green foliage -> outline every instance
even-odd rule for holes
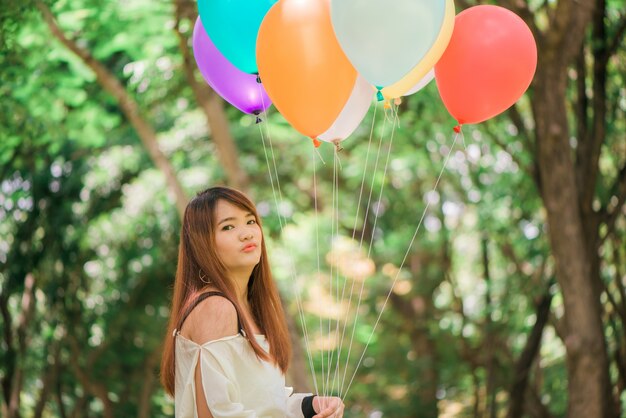
[[[540,353],[531,369],[532,388],[555,416],[565,416],[567,405],[565,350],[555,328],[563,313],[563,300],[553,281],[554,273],[541,199],[533,178],[535,164],[532,139],[503,115],[478,126],[464,127],[464,138],[455,139],[450,120],[433,83],[401,104],[395,128],[392,113],[374,105],[356,133],[344,143],[336,161],[333,145],[325,144],[317,151],[272,108],[261,125],[230,107],[226,111],[241,163],[252,180],[252,195],[261,213],[276,276],[289,312],[306,334],[319,392],[347,392],[347,417],[471,416],[488,413],[491,395],[500,416],[506,411],[516,363],[536,320],[536,301],[551,291],[553,318],[546,327]],[[53,38],[32,1],[10,3],[0,11],[0,31],[3,47],[0,56],[0,249],[0,300],[10,313],[0,323],[0,335],[25,333],[25,349],[2,342],[0,378],[22,369],[21,416],[33,416],[47,378],[54,380],[59,396],[49,395],[42,416],[104,416],[104,406],[82,378],[105,388],[114,416],[139,416],[146,385],[151,417],[173,416],[172,402],[158,386],[158,367],[177,255],[179,219],[161,172],[156,169],[116,100],[104,90],[91,69]],[[189,194],[226,180],[204,115],[184,77],[183,62],[173,28],[174,14],[172,2],[103,2],[81,0],[48,2],[64,31],[116,76],[158,134],[160,145]],[[624,155],[624,59],[616,59],[609,64],[607,133],[600,160],[599,205],[615,204],[611,188]],[[625,265],[624,220],[621,216],[602,256],[602,277],[610,287]],[[32,316],[23,328],[18,327],[29,274],[35,279]],[[623,328],[606,326],[610,351],[618,350]],[[525,123],[532,125],[530,98],[516,105]],[[609,19],[616,19],[619,2],[611,2]],[[335,177],[339,188],[337,209],[332,195]],[[183,22],[184,36],[190,37],[190,22]]]

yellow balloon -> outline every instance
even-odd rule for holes
[[[453,0],[446,0],[445,14],[441,29],[434,44],[421,61],[408,73],[400,80],[393,84],[382,89],[381,92],[386,99],[391,99],[401,97],[415,85],[432,69],[443,54],[451,38],[454,26],[455,16],[455,8]]]

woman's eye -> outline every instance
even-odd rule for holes
[[[256,220],[250,220],[249,219],[248,224],[256,224]]]
[[[222,230],[230,230],[234,228],[234,226],[232,225],[227,225],[223,227]]]

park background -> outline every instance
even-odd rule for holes
[[[496,3],[515,12],[531,27],[538,46],[538,69],[529,91],[512,109],[483,124],[465,126],[435,191],[434,186],[452,145],[454,121],[441,103],[435,81],[400,104],[386,176],[365,159],[376,105],[373,146],[383,137],[383,154],[392,140],[382,104],[374,104],[358,130],[343,143],[338,174],[339,222],[334,224],[332,145],[323,144],[318,157],[309,139],[302,137],[272,108],[262,124],[224,103],[201,79],[189,47],[197,3],[187,0],[57,0],[3,0],[0,10],[0,400],[2,417],[172,417],[173,405],[158,383],[158,370],[175,268],[181,213],[190,196],[208,186],[223,183],[249,192],[261,211],[275,273],[288,314],[296,351],[288,380],[300,391],[314,390],[305,346],[309,347],[319,383],[323,380],[321,350],[333,344],[316,325],[320,319],[356,328],[350,358],[344,344],[341,366],[352,376],[388,294],[389,299],[347,395],[345,417],[618,417],[626,414],[626,136],[626,8],[623,0],[509,0]],[[347,294],[338,301],[327,279],[334,270],[349,286],[364,287],[358,320]],[[364,168],[366,193],[373,189],[375,197],[352,227]],[[283,197],[275,200],[267,160],[265,152],[273,152]],[[397,271],[424,208],[427,214],[401,271]],[[315,231],[319,230],[322,267],[318,274]],[[478,3],[458,0],[456,13]],[[272,148],[262,146],[262,137],[272,140]],[[365,236],[363,248],[351,236]],[[308,325],[307,345],[303,339],[303,324]],[[301,322],[297,300],[306,314]],[[333,225],[340,235],[330,240]]]

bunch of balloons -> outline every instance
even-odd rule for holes
[[[498,6],[484,5],[469,8],[455,16],[454,0],[198,0],[199,16],[193,32],[193,49],[198,66],[207,83],[227,101],[245,113],[258,114],[273,104],[293,127],[308,137],[336,143],[348,137],[361,123],[375,95],[380,100],[388,100],[415,93],[435,78],[442,99],[449,112],[460,124],[479,123],[502,112],[515,103],[531,84],[537,61],[536,43],[528,26],[513,12]]]

